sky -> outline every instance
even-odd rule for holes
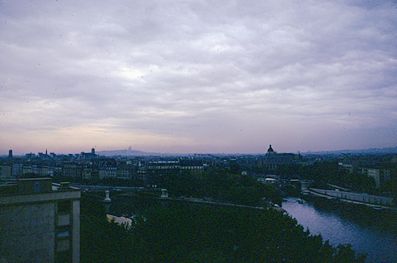
[[[270,143],[277,152],[313,151],[397,146],[397,1],[237,0],[102,1],[88,0],[80,1],[0,0],[0,152],[6,153],[11,148],[17,153],[44,151],[59,152],[81,152],[96,147],[97,151],[129,148],[151,152],[190,153],[258,153],[266,151]]]

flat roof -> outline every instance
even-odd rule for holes
[[[30,181],[45,180],[52,180],[52,178],[48,177],[31,177],[27,178],[18,178],[17,181]]]

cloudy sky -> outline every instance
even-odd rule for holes
[[[4,153],[10,148],[19,153],[31,151],[80,152],[95,146],[99,150],[132,148],[146,151],[167,152],[229,152],[256,153],[265,151],[270,142],[278,152],[397,146],[397,1],[244,0],[118,1],[78,1],[0,0],[0,152]]]

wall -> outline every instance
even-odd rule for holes
[[[8,262],[54,262],[54,238],[55,216],[55,203],[47,202],[49,203],[42,203],[23,205],[0,206],[0,213],[0,261],[4,259]]]
[[[360,193],[341,191],[330,190],[322,189],[310,188],[310,190],[323,194],[334,197],[360,202],[374,204],[385,205],[392,206],[393,204],[393,198],[388,197],[371,195],[364,193]]]

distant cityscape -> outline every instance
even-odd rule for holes
[[[0,239],[0,244],[8,253],[0,255],[0,260],[11,262],[26,262],[33,258],[38,262],[80,262],[80,251],[80,199],[95,199],[107,203],[112,202],[113,195],[123,193],[128,196],[135,192],[146,193],[152,198],[180,202],[190,202],[203,205],[214,205],[239,208],[263,209],[270,208],[286,213],[279,205],[282,197],[293,196],[338,200],[343,203],[365,206],[375,210],[396,211],[397,183],[397,154],[352,154],[310,154],[278,153],[273,145],[269,145],[262,154],[250,155],[239,154],[233,155],[200,154],[180,155],[160,155],[143,153],[130,155],[131,149],[109,156],[99,155],[93,147],[90,151],[77,154],[56,154],[51,152],[29,153],[22,156],[14,156],[12,149],[0,161],[0,224],[2,236],[7,239]],[[232,194],[227,192],[219,197],[210,194],[197,193],[197,189],[204,189],[220,182],[216,180],[221,180],[219,187],[228,187],[246,180],[251,183]],[[109,221],[132,223],[130,219],[106,214]],[[253,190],[264,186],[266,190],[257,196]],[[230,184],[222,181],[227,179],[236,181]],[[216,179],[219,174],[223,179]],[[81,237],[84,244],[85,237]]]
[[[185,171],[201,172],[211,167],[222,167],[226,168],[236,164],[244,174],[255,176],[263,176],[267,174],[278,174],[287,166],[308,166],[320,161],[329,160],[337,160],[339,167],[352,173],[356,172],[371,177],[374,181],[377,189],[381,189],[383,185],[391,180],[391,174],[394,166],[397,162],[397,156],[392,153],[394,148],[377,149],[358,151],[344,151],[297,154],[291,153],[277,153],[271,146],[262,154],[185,154],[181,155],[175,154],[159,154],[128,150],[107,151],[103,153],[96,153],[95,147],[88,152],[82,152],[78,154],[57,154],[50,152],[28,153],[22,156],[14,156],[12,148],[8,151],[8,156],[0,158],[0,179],[4,180],[29,176],[49,177],[57,179],[62,179],[80,182],[99,182],[103,180],[119,180],[143,186],[155,185],[161,183],[161,177],[167,174],[178,173]],[[301,177],[298,173],[290,176]],[[368,152],[372,153],[368,158]]]

